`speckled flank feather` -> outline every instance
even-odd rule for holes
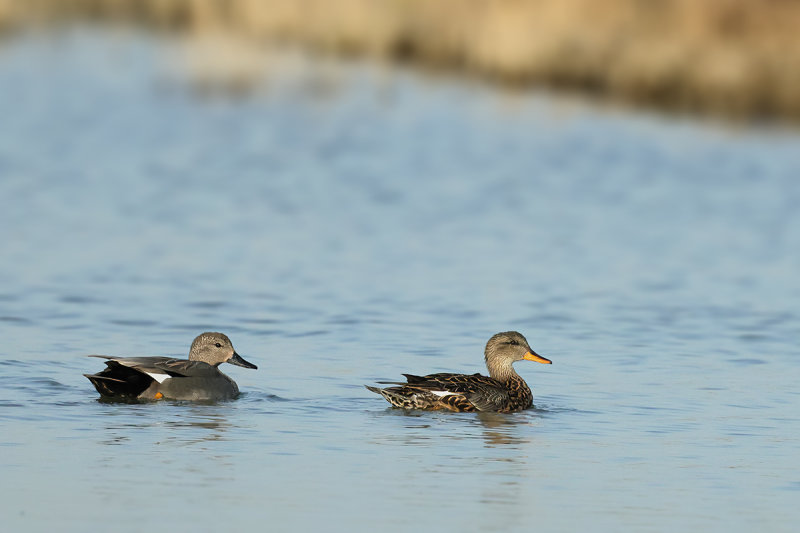
[[[371,391],[380,394],[395,407],[410,409],[437,410],[441,409],[459,412],[488,411],[509,412],[522,410],[530,407],[532,403],[532,393],[522,378],[503,383],[481,374],[468,375],[456,374],[434,374],[426,376],[407,375],[409,383],[383,389],[366,386]]]
[[[530,348],[524,337],[516,332],[503,332],[492,337],[486,345],[486,362],[491,376],[442,373],[419,376],[404,373],[408,383],[396,383],[393,387],[381,388],[367,386],[367,389],[381,395],[393,406],[406,409],[447,410],[460,412],[483,411],[510,412],[526,409],[532,406],[532,393],[524,380],[513,370],[512,363],[518,360],[527,359],[545,363],[551,362],[535,354]]]

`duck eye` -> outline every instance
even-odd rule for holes
[[[215,346],[218,348],[222,347],[220,346],[222,345],[218,342],[214,344],[216,345]]]
[[[516,340],[510,340],[509,343],[511,345],[515,345],[515,346],[519,345],[519,342]]]

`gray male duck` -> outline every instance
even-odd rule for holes
[[[160,399],[185,400],[226,400],[235,398],[239,393],[239,388],[233,380],[218,369],[219,365],[225,362],[255,370],[257,366],[245,360],[236,353],[229,338],[222,333],[206,332],[196,337],[192,343],[188,360],[165,357],[132,357],[128,358],[93,355],[89,356],[106,359],[107,368],[96,374],[84,374],[103,397],[118,399],[156,400]]]

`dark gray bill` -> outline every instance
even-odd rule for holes
[[[233,356],[227,361],[228,363],[247,368],[257,369],[257,366],[243,359],[238,353],[234,352]]]

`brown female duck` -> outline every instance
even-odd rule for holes
[[[532,393],[525,381],[514,371],[513,363],[520,360],[529,360],[551,365],[550,360],[540,356],[531,349],[523,335],[515,331],[497,333],[488,340],[485,350],[485,360],[490,376],[446,373],[439,373],[422,376],[403,374],[407,379],[407,383],[393,383],[398,386],[382,388],[366,386],[369,390],[382,395],[392,406],[400,408],[433,410],[442,409],[460,412],[481,411],[513,412],[529,408],[532,404]]]

